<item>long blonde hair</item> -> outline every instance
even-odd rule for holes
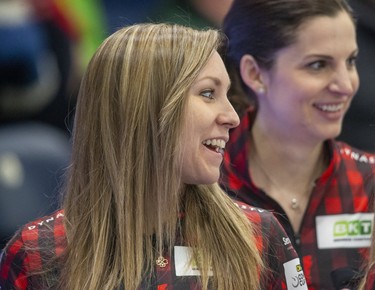
[[[369,275],[375,270],[375,231],[373,230],[372,229],[371,242],[369,252],[369,257],[364,262],[362,266],[361,272],[365,274],[364,275],[360,281],[359,283],[358,290],[363,290],[370,285],[366,285],[366,281]],[[373,212],[375,208],[375,201],[374,197],[371,201],[372,207]],[[373,224],[375,224],[375,215],[373,219]]]
[[[194,248],[194,256],[200,258],[202,288],[231,289],[259,289],[259,272],[262,268],[262,262],[254,240],[252,227],[246,218],[217,185],[183,185],[180,180],[182,147],[180,140],[185,112],[186,97],[189,88],[214,51],[219,49],[223,38],[217,30],[198,31],[178,25],[158,24],[140,24],[123,28],[106,39],[92,58],[82,82],[78,98],[73,139],[73,152],[64,205],[68,245],[64,257],[60,288],[72,290],[91,289],[111,290],[123,285],[125,289],[137,289],[147,273],[153,272],[156,257],[172,249],[177,234],[181,234],[185,244]],[[182,223],[179,217],[181,211],[186,215]],[[211,267],[215,274],[211,278],[208,273]]]

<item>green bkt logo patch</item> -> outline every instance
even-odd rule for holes
[[[372,221],[370,220],[355,220],[353,221],[339,221],[334,224],[334,237],[353,236],[370,235],[372,230]]]

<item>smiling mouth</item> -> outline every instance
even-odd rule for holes
[[[225,145],[225,141],[220,139],[209,139],[202,142],[202,144],[210,150],[213,151],[214,151],[218,153],[224,154]]]
[[[344,107],[344,104],[342,103],[338,104],[314,104],[314,107],[321,111],[326,112],[332,112],[332,113],[341,111]]]

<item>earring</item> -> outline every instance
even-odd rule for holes
[[[260,94],[264,94],[265,92],[265,88],[262,86],[258,88],[258,93]]]

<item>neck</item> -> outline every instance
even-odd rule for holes
[[[273,167],[281,166],[285,170],[297,173],[301,171],[307,173],[317,166],[318,161],[324,156],[324,142],[316,140],[314,141],[310,140],[306,142],[307,138],[302,138],[296,137],[291,134],[288,136],[285,134],[278,135],[278,132],[270,132],[270,130],[265,130],[260,122],[256,119],[251,134],[251,154],[258,156],[258,158],[265,166],[269,165]]]
[[[328,164],[328,160],[323,141],[319,143],[314,144],[295,139],[282,137],[272,134],[267,134],[260,130],[255,126],[252,130],[248,169],[252,180],[257,187],[261,188],[264,192],[278,203],[285,211],[295,232],[299,232],[300,226],[314,187],[315,181],[324,171]]]
[[[323,142],[313,145],[302,144],[284,140],[280,140],[275,138],[269,134],[262,134],[253,127],[251,143],[249,166],[250,173],[255,184],[264,189],[267,193],[275,190],[293,193],[293,197],[298,198],[298,195],[303,195],[311,193],[311,186],[314,182],[322,173],[325,169],[328,163],[325,157],[324,146]]]

